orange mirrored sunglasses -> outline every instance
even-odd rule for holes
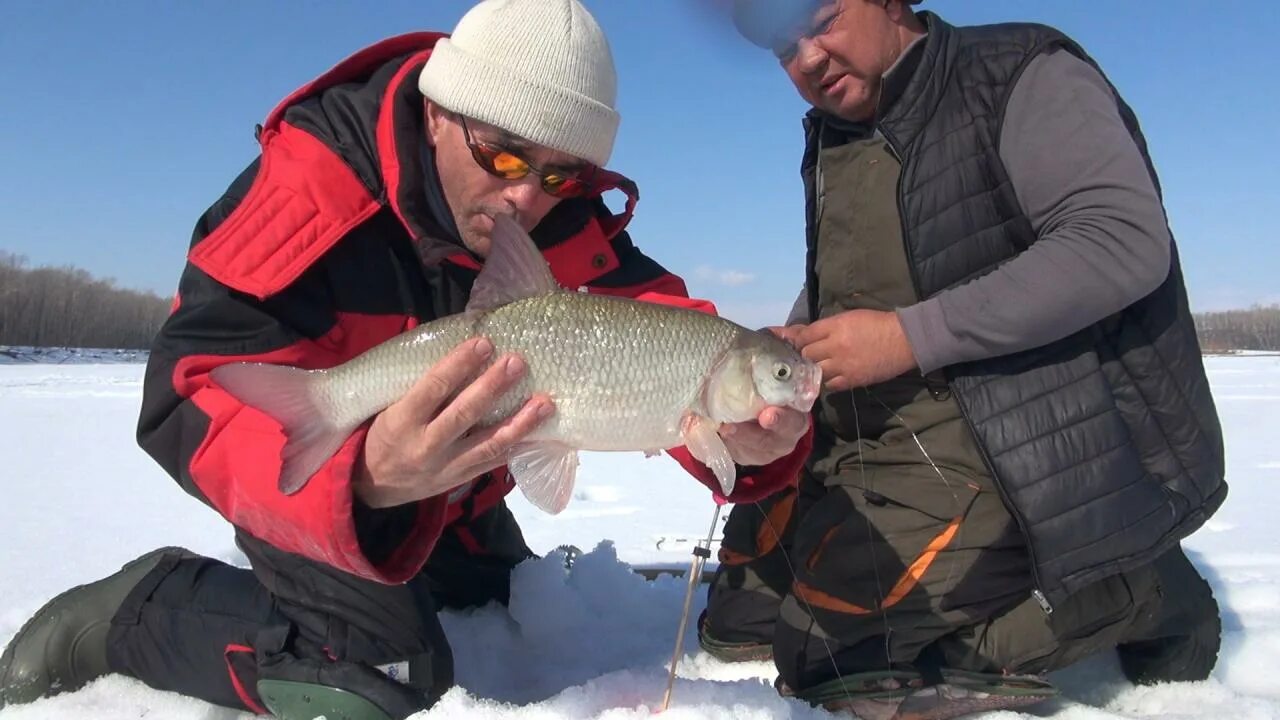
[[[492,144],[474,140],[464,117],[459,116],[466,142],[476,163],[493,176],[512,181],[522,179],[531,173],[539,177],[543,191],[557,198],[574,198],[586,195],[592,191],[594,185],[591,181],[595,174],[595,168],[591,166],[576,174],[570,175],[552,170],[541,170],[511,150]]]

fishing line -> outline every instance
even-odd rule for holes
[[[955,489],[937,464],[928,453],[918,435],[898,412],[892,409],[878,397],[872,396],[868,393],[874,399],[900,423],[902,427],[908,431],[917,447],[952,496],[956,514],[960,512],[963,506]],[[950,562],[948,571],[941,586],[947,588],[955,578],[957,562]],[[961,547],[965,530],[965,523],[961,522],[957,527],[956,534],[953,547]],[[919,626],[923,619],[905,629],[913,630]],[[886,652],[888,660],[889,643],[886,635]],[[885,617],[887,626],[887,613],[883,613]]]
[[[873,399],[895,418],[911,435],[915,445],[951,494],[958,512],[962,504],[954,487],[928,452],[918,434],[903,417],[867,389],[863,388],[867,396]],[[799,582],[798,574],[790,557],[790,550],[783,541],[782,534],[759,504],[753,504],[772,533],[794,582]],[[829,661],[847,700],[853,699],[824,630],[821,639]],[[892,667],[892,657],[890,639],[894,628],[889,622],[887,609],[879,608],[884,631],[884,646],[886,670]],[[885,599],[885,592],[876,555],[875,543],[869,543],[879,603]],[[792,593],[793,597],[803,603],[810,617],[811,626],[818,626],[816,614],[812,606],[802,594]],[[862,486],[875,493],[867,480],[864,461],[861,448],[859,454],[859,473]],[[856,436],[862,441],[860,418],[856,403],[852,403]],[[942,585],[948,586],[955,577],[956,563],[951,563]],[[868,516],[862,513],[870,537],[875,530]],[[964,528],[962,523],[957,530],[956,547],[962,542]],[[918,627],[918,623],[906,629]],[[815,635],[810,629],[810,636]]]
[[[855,423],[855,432],[860,444],[858,455],[860,481],[867,490],[875,492],[866,479],[864,449],[861,445],[862,437],[860,422],[860,416],[856,402],[851,402]],[[890,641],[892,630],[886,611],[880,610],[884,640],[883,647],[886,671],[892,667],[891,645]],[[879,562],[876,556],[875,543],[870,543],[870,551],[877,592],[877,604],[882,604],[886,595],[879,569]],[[867,538],[873,537],[874,529],[867,514],[862,513],[867,532]],[[863,392],[869,397],[873,396],[869,389],[863,388]]]
[[[780,534],[758,502],[752,502],[753,505],[761,515],[767,525],[773,533],[776,540],[776,545],[780,550],[785,563],[795,582],[800,581],[789,556],[790,554]],[[827,640],[824,630],[821,638],[832,668],[840,682],[842,688],[848,696],[848,691],[830,645]],[[792,597],[796,598],[805,605],[811,620],[811,626],[817,625],[816,616],[812,607],[803,594],[791,593]],[[810,635],[815,634],[810,630]]]

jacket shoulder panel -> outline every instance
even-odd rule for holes
[[[191,263],[222,284],[263,300],[286,288],[347,233],[381,208],[352,170],[320,140],[283,122],[279,131],[266,131],[262,137],[263,153],[259,171],[244,199],[214,231],[194,246],[188,256]]]
[[[277,130],[283,120],[286,109],[324,89],[367,75],[375,68],[395,56],[414,52],[434,46],[435,42],[448,35],[436,32],[416,32],[391,37],[357,52],[342,60],[320,76],[292,93],[278,104],[262,124],[266,130]]]

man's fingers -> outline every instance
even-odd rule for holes
[[[808,424],[808,415],[792,409],[773,406],[765,408],[754,421],[721,426],[721,434],[736,462],[749,465],[766,464],[791,451]]]
[[[850,390],[855,386],[851,379],[843,375],[835,375],[823,381],[829,390],[834,391],[839,391]],[[826,377],[825,372],[823,377]]]
[[[825,375],[827,369],[823,363],[828,363],[835,354],[837,350],[836,343],[827,339],[823,339],[801,346],[801,356],[822,366]]]
[[[499,398],[519,381],[527,369],[525,362],[519,356],[507,355],[500,358],[474,381],[464,387],[426,427],[423,438],[428,446],[440,448],[449,445],[467,433],[492,409]]]
[[[472,476],[491,470],[506,463],[508,450],[553,414],[555,410],[553,401],[545,395],[534,395],[514,414],[502,422],[479,431],[467,438],[463,449],[454,462],[457,467],[468,469]]]
[[[761,412],[758,418],[759,426],[781,436],[798,436],[808,424],[809,415],[794,409],[774,406],[770,406]]]
[[[825,352],[826,348],[821,346],[814,346],[811,358],[809,348],[805,351],[804,356],[817,364],[820,371],[823,386],[832,390],[843,390],[848,389],[852,386],[849,380],[848,374],[851,368],[847,359],[839,359]]]
[[[801,332],[806,326],[797,324],[789,326],[770,326],[763,329],[767,331],[794,346],[798,346],[800,344],[798,339]]]
[[[738,423],[733,426],[733,431],[730,436],[733,444],[744,449],[752,448],[773,441],[774,437],[770,431],[763,429],[754,423]]]
[[[821,320],[808,325],[800,326],[794,334],[794,342],[802,348],[806,348],[810,345],[826,338],[830,335],[830,325],[826,320]]]
[[[430,421],[447,401],[464,386],[488,360],[493,351],[493,344],[486,338],[475,338],[459,344],[420,378],[397,404],[404,412],[406,421],[424,425]]]
[[[788,448],[781,447],[783,444],[777,436],[752,423],[744,423],[738,425],[734,434],[725,440],[726,446],[735,462],[742,465],[766,465],[787,452]]]

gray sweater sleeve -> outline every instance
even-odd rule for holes
[[[951,364],[1018,352],[1060,339],[1116,312],[1150,293],[1164,281],[1170,269],[1170,238],[1162,206],[1142,156],[1123,123],[1106,80],[1088,64],[1063,50],[1034,58],[1014,87],[1006,112],[999,150],[1016,194],[1038,238],[1030,248],[987,275],[897,311],[920,368],[926,373]]]
[[[796,324],[807,324],[811,321],[809,317],[808,308],[808,294],[807,284],[802,286],[800,291],[783,325],[789,326]]]

